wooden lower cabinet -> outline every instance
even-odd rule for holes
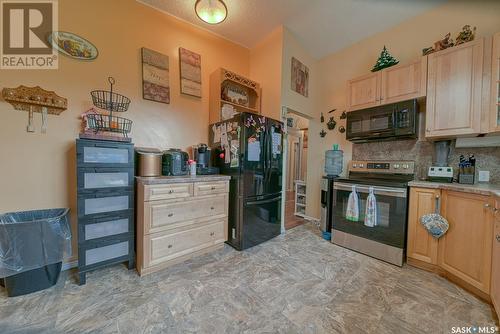
[[[408,246],[407,255],[409,264],[437,272],[483,298],[489,300],[492,265],[494,202],[490,196],[447,190],[429,189],[412,187],[410,194],[410,207],[408,221]],[[446,234],[439,239],[433,238],[421,225],[419,221],[422,215],[433,212],[438,204],[441,198],[440,213],[449,223],[449,228]]]
[[[498,318],[500,319],[500,199],[497,199],[495,209],[495,219],[493,237],[492,265],[491,286],[491,297],[492,301],[497,313]]]
[[[199,182],[176,184],[161,184],[149,185],[138,182],[137,189],[137,269],[140,275],[148,274],[195,256],[220,248],[227,239],[228,195],[229,188],[228,181],[218,181],[214,182]]]
[[[489,295],[490,289],[492,246],[493,223],[492,204],[489,196],[484,196],[460,192],[444,191],[443,196],[442,214],[448,221],[450,225],[448,232],[439,240],[438,265],[445,270]]]
[[[427,214],[434,213],[440,200],[441,192],[439,189],[416,188],[411,188],[410,195],[409,211],[408,230],[407,255],[409,257],[430,264],[437,264],[438,248],[438,240],[430,235],[420,222],[420,217]]]

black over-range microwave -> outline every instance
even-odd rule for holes
[[[355,111],[347,113],[346,139],[353,142],[360,142],[390,140],[416,138],[418,129],[418,104],[416,99]]]

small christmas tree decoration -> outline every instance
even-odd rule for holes
[[[382,69],[390,67],[399,63],[398,59],[397,61],[387,50],[385,45],[382,51],[371,71],[374,72],[378,71]]]

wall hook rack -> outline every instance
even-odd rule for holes
[[[10,103],[14,108],[16,110],[22,110],[30,112],[37,112],[42,113],[43,108],[46,108],[48,114],[58,115],[67,109],[67,99],[58,95],[53,91],[48,91],[38,86],[34,87],[28,87],[22,85],[16,88],[4,88],[2,91],[2,96],[6,102]]]

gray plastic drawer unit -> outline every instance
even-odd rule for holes
[[[135,267],[135,257],[134,248],[135,242],[134,219],[134,146],[130,143],[98,140],[76,139],[77,153],[77,189],[79,284],[86,284],[86,272],[117,263],[127,262],[129,270]]]

